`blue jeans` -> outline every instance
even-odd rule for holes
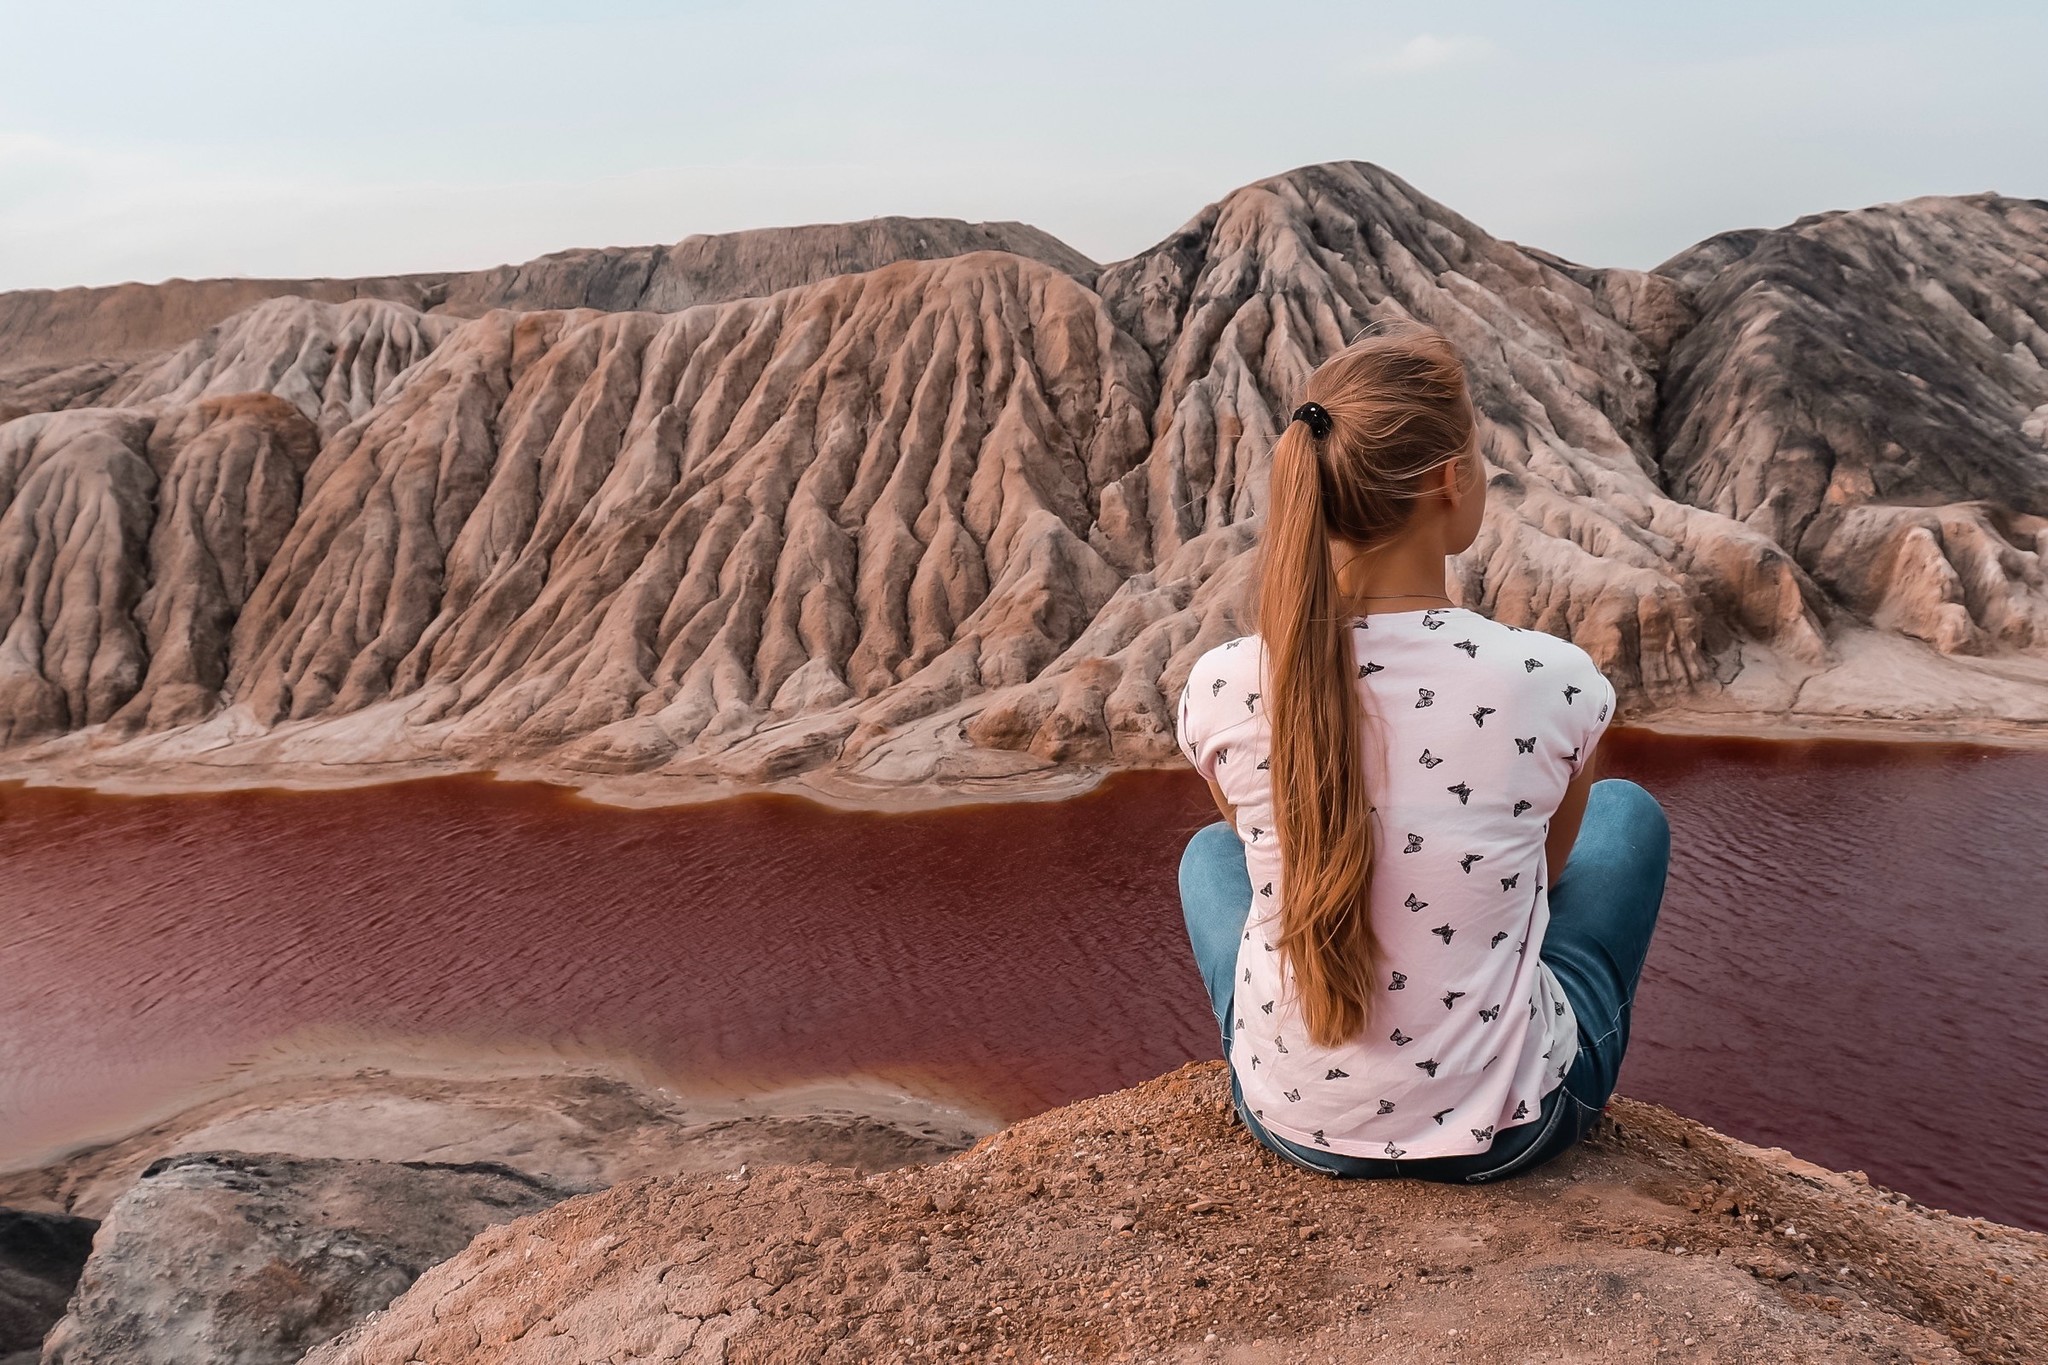
[[[1500,1131],[1488,1151],[1477,1154],[1407,1160],[1355,1157],[1302,1146],[1268,1133],[1249,1112],[1233,1069],[1232,1098],[1237,1114],[1257,1139],[1284,1159],[1320,1173],[1347,1178],[1410,1178],[1475,1184],[1533,1169],[1573,1145],[1590,1130],[1613,1092],[1628,1041],[1630,1009],[1660,908],[1668,867],[1670,836],[1664,813],[1654,797],[1633,781],[1606,779],[1593,783],[1577,840],[1550,891],[1551,917],[1539,956],[1552,967],[1577,1017],[1580,1045],[1563,1081],[1546,1096],[1536,1119]],[[1191,945],[1218,1020],[1225,1057],[1230,1055],[1236,956],[1253,897],[1240,841],[1228,823],[1217,822],[1197,831],[1188,844],[1179,869],[1180,892]]]

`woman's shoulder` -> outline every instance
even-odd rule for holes
[[[1588,651],[1571,640],[1535,627],[1519,627],[1481,616],[1472,624],[1474,641],[1491,650],[1494,674],[1523,700],[1517,704],[1535,708],[1537,714],[1548,715],[1567,734],[1596,737],[1611,718],[1618,699],[1617,691]]]
[[[1512,625],[1472,611],[1474,630],[1491,638],[1496,647],[1506,651],[1511,665],[1519,663],[1525,672],[1534,674],[1538,669],[1556,669],[1599,677],[1603,676],[1597,663],[1586,650],[1569,639],[1538,628]]]

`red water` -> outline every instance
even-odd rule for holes
[[[532,1044],[637,1059],[675,1080],[757,1086],[858,1072],[1020,1116],[1218,1054],[1215,1026],[1187,950],[1174,885],[1181,842],[1214,812],[1187,773],[1130,774],[1079,800],[894,815],[834,812],[780,797],[647,811],[603,807],[542,787],[450,778],[329,793],[260,792],[136,799],[0,785],[0,1158],[89,1130],[123,1107],[157,1107],[305,1028],[513,1049]],[[1639,997],[1622,1091],[1832,1167],[1857,1168],[1926,1202],[2048,1231],[2048,755],[1947,746],[1679,741],[1619,731],[1607,743],[1611,766],[1659,795],[1675,826],[1672,877]]]

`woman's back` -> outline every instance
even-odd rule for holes
[[[1462,607],[1360,616],[1348,631],[1364,726],[1363,753],[1375,848],[1369,907],[1383,964],[1366,1032],[1332,1049],[1311,1044],[1300,1018],[1278,936],[1284,887],[1267,762],[1271,738],[1262,701],[1269,676],[1258,636],[1226,642],[1196,661],[1180,702],[1180,747],[1233,805],[1254,893],[1235,973],[1234,1067],[1247,1102],[1270,1132],[1307,1146],[1367,1157],[1462,1155],[1487,1149],[1500,1129],[1531,1120],[1578,1050],[1577,1025],[1566,996],[1538,954],[1549,917],[1544,856],[1548,820],[1613,714],[1614,690],[1583,650],[1552,635],[1503,625]]]

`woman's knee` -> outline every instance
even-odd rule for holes
[[[1191,893],[1204,885],[1221,872],[1228,872],[1234,863],[1241,871],[1243,860],[1242,845],[1234,830],[1227,822],[1217,821],[1201,828],[1189,839],[1180,862],[1179,881],[1184,902]]]
[[[1643,787],[1628,779],[1608,778],[1596,781],[1588,793],[1589,812],[1597,805],[1603,818],[1616,821],[1628,830],[1631,842],[1658,858],[1669,858],[1670,832],[1666,814],[1657,799]]]

